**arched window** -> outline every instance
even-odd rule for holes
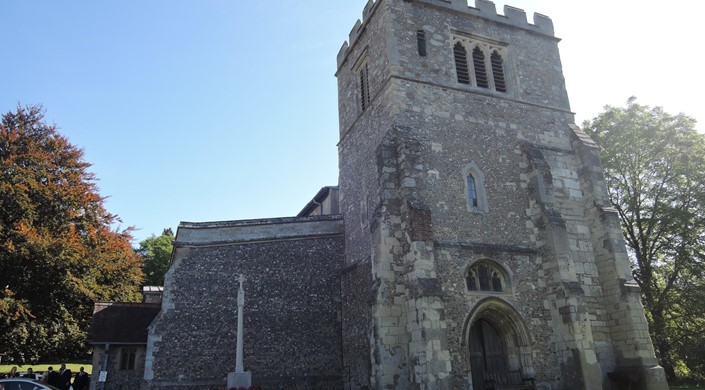
[[[466,284],[468,291],[493,292],[505,292],[507,287],[506,278],[505,274],[496,263],[487,261],[479,261],[468,269],[466,275]]]
[[[467,207],[468,211],[479,213],[485,213],[489,211],[486,193],[485,191],[484,174],[474,162],[472,162],[464,167],[462,172],[465,182],[465,191]]]
[[[426,38],[425,31],[423,30],[418,30],[417,33],[417,40],[418,52],[420,56],[424,57],[427,55],[426,42]]]
[[[467,53],[465,47],[458,41],[454,46],[454,56],[456,68],[457,78],[458,82],[464,84],[470,84],[470,80],[468,68]]]
[[[495,50],[491,55],[491,63],[493,78],[494,80],[495,90],[499,92],[505,92],[507,91],[505,78],[504,73],[503,60],[501,55]]]
[[[473,59],[473,63],[476,81],[478,87],[489,88],[489,84],[485,62],[485,54],[480,47],[476,46],[473,51],[472,55]]]

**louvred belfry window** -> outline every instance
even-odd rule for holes
[[[504,73],[503,60],[501,56],[497,51],[493,51],[491,57],[491,64],[493,77],[495,86],[495,90],[499,92],[505,92],[507,91]]]
[[[487,73],[485,62],[485,56],[483,52],[479,47],[475,47],[472,54],[473,59],[473,63],[475,74],[477,86],[483,88],[489,88]]]
[[[359,72],[359,76],[361,99],[361,107],[363,111],[369,106],[371,99],[369,90],[368,67],[367,63],[364,63],[360,68]]]
[[[491,42],[477,38],[468,36],[459,35],[454,37],[453,53],[455,62],[457,81],[461,84],[465,84],[498,92],[506,93],[509,88],[507,81],[507,68],[506,64],[507,56],[507,51],[506,44],[498,42]]]
[[[454,56],[456,68],[457,78],[458,82],[462,84],[470,84],[469,70],[468,69],[467,53],[464,46],[459,42],[454,45]]]

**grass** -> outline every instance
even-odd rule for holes
[[[17,367],[18,371],[23,373],[27,371],[27,369],[31,367],[34,373],[39,374],[43,373],[50,366],[52,366],[54,370],[58,371],[62,363],[50,363],[46,364],[42,364],[30,365],[32,364],[18,365],[13,364],[7,365],[0,365],[0,376],[10,372],[13,367]],[[91,363],[65,363],[67,368],[71,370],[74,374],[78,372],[80,367],[83,366],[85,372],[92,375],[92,367]]]

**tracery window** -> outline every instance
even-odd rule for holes
[[[481,261],[469,268],[466,274],[466,284],[468,292],[469,291],[506,292],[506,285],[504,273],[502,271],[499,267],[485,261]]]
[[[454,39],[453,49],[458,83],[471,85],[475,87],[483,88],[505,93],[507,92],[507,81],[505,65],[507,52],[506,47],[500,44],[486,42],[478,39],[464,36],[455,36]],[[471,56],[471,61],[468,61],[468,52]]]

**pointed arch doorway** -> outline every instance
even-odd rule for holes
[[[470,333],[470,344],[469,342],[471,371],[473,374],[473,389],[484,389],[484,381],[483,376],[478,373],[491,372],[500,372],[507,371],[507,363],[503,351],[501,341],[499,335],[492,325],[487,321],[483,319],[479,319],[471,326]]]
[[[513,307],[501,299],[493,297],[489,297],[480,301],[468,315],[465,322],[463,337],[464,345],[468,354],[468,362],[474,390],[486,390],[485,379],[488,374],[516,375],[520,378],[534,378],[534,370],[532,365],[531,348],[532,341],[526,325],[521,316]]]

